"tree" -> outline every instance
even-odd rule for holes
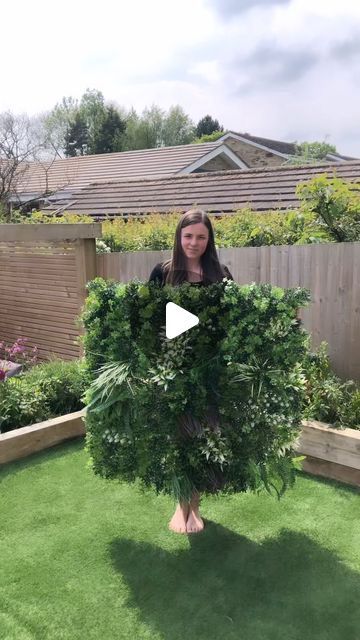
[[[97,89],[86,89],[79,102],[73,98],[63,98],[61,103],[56,106],[47,118],[47,125],[54,136],[62,140],[62,150],[67,157],[100,153],[105,153],[122,150],[124,143],[124,133],[126,126],[126,122],[114,105],[106,105],[103,94]]]
[[[68,157],[95,153],[100,144],[99,137],[99,132],[108,115],[104,101],[103,95],[99,90],[88,88],[82,96],[80,102],[72,97],[63,97],[62,101],[51,111],[47,119],[47,125],[53,136],[60,140],[63,152]]]
[[[100,147],[99,133],[107,115],[103,94],[99,90],[87,88],[81,99],[79,107],[79,113],[81,121],[86,124],[87,134],[87,141],[86,154],[92,154],[97,153],[96,148]]]
[[[215,131],[211,134],[205,134],[203,135],[199,138],[195,138],[192,142],[199,144],[203,143],[214,142],[224,135],[227,132],[221,131]]]
[[[125,114],[126,129],[122,137],[123,147],[124,151],[132,150],[141,148],[138,144],[138,135],[139,123],[140,119],[135,109],[132,107],[129,112]]]
[[[77,100],[70,96],[71,97],[63,97],[61,102],[56,104],[54,108],[48,113],[44,115],[43,124],[49,142],[49,146],[57,151],[57,155],[61,157],[65,156],[66,144],[66,140],[69,135],[69,131],[73,124],[79,108],[79,105]]]
[[[31,119],[25,114],[19,115],[14,115],[11,111],[7,111],[0,114],[0,204],[1,208],[4,212],[6,221],[10,222],[11,218],[11,205],[8,203],[17,196],[19,184],[22,183],[22,190],[26,189],[26,175],[30,161],[35,159],[41,145],[41,142],[34,131],[34,125]]]
[[[126,117],[126,130],[123,136],[123,150],[136,150],[154,148],[163,146],[163,132],[166,112],[154,103],[150,108],[146,107],[140,116],[139,116],[133,107]]]
[[[127,118],[126,132],[124,138],[124,150],[136,150],[160,147],[162,143],[162,132],[165,112],[155,105],[153,105],[149,108],[145,108],[140,116],[132,109]]]
[[[126,150],[156,148],[164,146],[174,146],[191,142],[194,136],[194,125],[191,119],[184,111],[180,105],[172,106],[167,113],[157,105],[153,104],[150,108],[146,107],[140,116],[136,112],[133,108],[129,112],[126,117],[126,130],[123,136],[123,149]]]
[[[44,180],[43,183],[42,196],[50,194],[49,182],[50,170],[56,159],[63,158],[63,141],[58,136],[57,130],[50,127],[48,122],[49,114],[45,113],[31,117],[31,135],[34,142],[35,149],[32,160],[42,167]]]
[[[93,142],[93,153],[109,153],[123,150],[123,138],[122,136],[126,129],[126,122],[120,116],[117,110],[113,106],[105,107],[105,116],[98,129],[95,134]]]
[[[164,146],[173,146],[190,143],[193,140],[195,132],[195,127],[193,122],[180,105],[175,105],[170,108],[164,121],[162,138]]]
[[[163,146],[163,131],[166,114],[159,106],[153,104],[150,108],[146,107],[143,111],[139,123],[139,141],[141,141],[141,146],[137,148],[143,149],[150,148],[155,148]]]
[[[0,206],[3,212],[3,218],[9,222],[12,218],[12,208],[15,204],[20,210],[35,204],[34,203],[50,193],[49,180],[51,168],[57,158],[63,157],[62,140],[58,133],[58,126],[52,127],[49,112],[30,117],[26,115],[14,115],[9,111],[0,114]],[[29,190],[27,183],[27,176],[31,170],[31,165],[34,161],[42,170],[41,182],[36,189],[36,193],[29,193],[26,201],[19,197],[19,193],[26,194]]]
[[[65,134],[64,145],[65,143],[65,153],[66,157],[72,157],[86,155],[88,151],[89,141],[89,132],[87,123],[82,113],[79,110],[75,115],[74,120],[70,125]]]
[[[209,114],[200,119],[196,127],[196,137],[200,138],[201,136],[205,135],[209,135],[216,131],[223,131],[223,126],[220,126],[217,119],[213,119]]]
[[[295,143],[295,155],[290,157],[284,164],[300,165],[301,164],[315,164],[322,160],[325,160],[328,153],[337,153],[336,147],[325,142],[313,141],[315,142],[305,142],[299,143]]]
[[[57,142],[52,146],[67,157],[121,151],[146,149],[192,143],[195,133],[195,126],[193,122],[180,105],[172,106],[167,112],[155,104],[145,108],[139,116],[133,107],[128,111],[114,103],[106,104],[102,92],[96,89],[87,89],[79,101],[71,97],[63,98],[46,117],[46,126],[51,140]]]

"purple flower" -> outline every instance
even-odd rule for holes
[[[29,339],[26,337],[19,337],[13,344],[12,346],[9,346],[3,341],[0,342],[0,351],[3,350],[4,354],[5,360],[12,361],[12,360],[18,363],[23,364],[28,366],[36,362],[38,348],[35,346],[32,350],[29,346],[25,344]]]
[[[25,351],[25,347],[21,346],[15,344],[11,352],[12,355],[17,353],[21,353]]]

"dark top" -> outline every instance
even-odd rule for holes
[[[163,263],[157,263],[153,269],[149,277],[149,282],[153,281],[156,282],[162,286],[164,286],[165,282],[165,275],[163,269]],[[224,272],[224,276],[232,280],[234,279],[226,265],[220,264]],[[202,286],[206,283],[202,280],[198,280],[200,281],[190,282],[191,285],[198,285]]]

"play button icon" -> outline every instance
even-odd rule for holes
[[[187,311],[183,308],[171,302],[166,304],[166,336],[168,339],[172,339],[185,332],[199,323],[199,318],[195,315]]]

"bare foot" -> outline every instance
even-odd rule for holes
[[[180,503],[177,507],[175,512],[169,524],[169,529],[175,532],[180,533],[187,533],[187,522],[189,511],[189,503]]]
[[[200,516],[198,509],[195,509],[191,508],[189,514],[187,521],[186,528],[187,533],[196,533],[202,531],[204,528],[204,523],[201,517]]]
[[[204,523],[201,517],[199,512],[200,500],[200,495],[196,490],[192,496],[189,507],[189,511],[186,528],[187,533],[196,533],[202,531],[204,528]]]

